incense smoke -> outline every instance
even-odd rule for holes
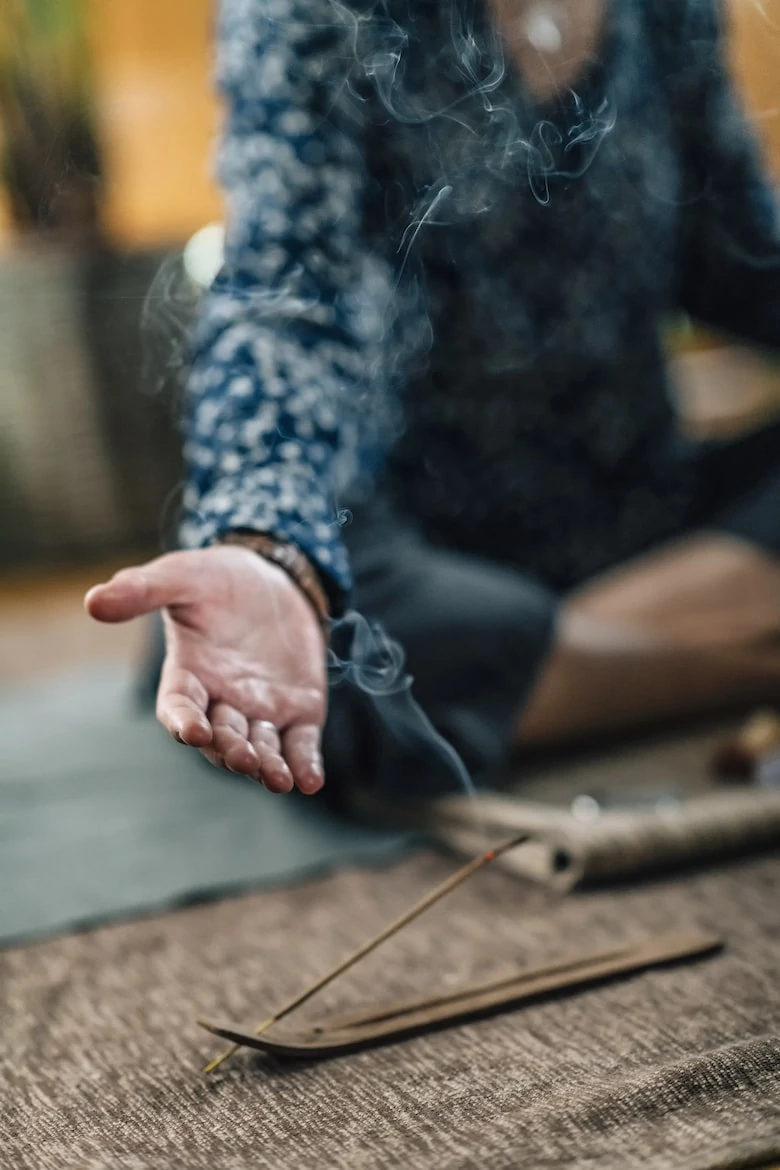
[[[157,270],[144,298],[140,315],[140,328],[142,344],[141,386],[147,393],[172,394],[176,406],[188,368],[192,329],[198,307],[199,291],[188,277],[179,254],[173,254],[165,257]]]
[[[413,678],[405,671],[405,653],[399,643],[390,637],[378,622],[369,622],[361,613],[350,611],[334,625],[334,634],[348,642],[347,653],[342,657],[331,648],[328,654],[328,675],[331,688],[348,682],[369,697],[377,713],[388,729],[404,746],[414,750],[431,749],[453,777],[454,782],[472,799],[476,799],[475,786],[467,768],[455,748],[439,733],[412,694]]]
[[[366,79],[389,121],[412,132],[424,126],[428,132],[427,148],[434,165],[421,183],[408,212],[407,232],[416,224],[433,223],[432,212],[437,211],[436,223],[455,222],[488,212],[507,185],[518,186],[525,180],[535,199],[544,205],[550,201],[550,181],[556,178],[580,178],[588,170],[601,145],[615,125],[616,113],[605,96],[592,111],[572,89],[570,123],[561,130],[546,117],[534,117],[532,106],[522,105],[501,32],[488,21],[478,19],[475,6],[445,0],[425,11],[407,11],[408,20],[402,26],[391,14],[389,0],[378,0],[369,12],[359,13],[333,0],[334,22],[346,32],[353,59],[344,80],[353,100],[356,124],[366,98],[359,85]],[[441,36],[446,14],[448,18],[447,37]],[[432,46],[441,46],[435,58],[430,55]],[[440,205],[446,188],[447,209]]]

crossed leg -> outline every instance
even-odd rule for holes
[[[574,592],[560,607],[553,645],[517,722],[518,743],[541,747],[623,731],[671,718],[737,705],[780,698],[780,560],[741,539],[717,532],[698,532],[613,570]]]

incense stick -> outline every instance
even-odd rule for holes
[[[362,959],[481,869],[506,853],[528,840],[528,834],[522,834],[505,843],[478,856],[432,890],[423,898],[310,986],[257,1026],[252,1034],[259,1036],[286,1017],[334,980]],[[204,1073],[211,1073],[238,1051],[240,1045],[234,1044],[205,1066]],[[198,1025],[208,1030],[213,1026],[207,1022],[198,1020]]]

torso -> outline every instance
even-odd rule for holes
[[[508,0],[492,0],[494,21],[477,0],[394,0],[413,33],[395,60],[372,77],[373,129],[367,140],[369,166],[376,179],[366,225],[376,247],[386,247],[402,295],[392,354],[405,402],[406,428],[389,461],[386,489],[422,523],[431,538],[493,557],[513,532],[515,562],[563,589],[662,536],[685,506],[687,485],[677,454],[658,326],[673,304],[680,182],[674,127],[642,18],[645,0],[613,0],[608,23],[600,0],[581,0],[576,53],[563,53],[545,88],[531,66],[532,52],[513,29]],[[414,20],[401,10],[411,3]]]

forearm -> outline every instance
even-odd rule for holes
[[[347,594],[352,583],[340,532],[338,497],[343,485],[350,480],[358,454],[349,421],[349,385],[334,366],[327,364],[321,346],[310,353],[253,323],[233,324],[216,341],[206,346],[196,360],[189,386],[185,453],[188,475],[184,498],[183,542],[190,548],[209,544],[227,531],[240,529],[273,535],[301,547],[327,581],[330,596]],[[252,353],[242,358],[248,335]]]
[[[344,84],[350,61],[329,0],[279,0],[288,7],[287,19],[270,18],[263,5],[241,0],[223,0],[220,24],[219,76],[228,111],[220,158],[220,177],[228,201],[225,266],[205,301],[195,341],[188,392],[185,453],[188,470],[182,538],[190,546],[212,543],[223,532],[240,529],[273,534],[302,548],[337,597],[350,587],[347,559],[340,537],[339,500],[359,469],[367,409],[384,390],[373,359],[382,331],[381,313],[365,313],[376,297],[366,286],[367,259],[362,241],[363,151],[359,116],[341,106],[350,99]]]

